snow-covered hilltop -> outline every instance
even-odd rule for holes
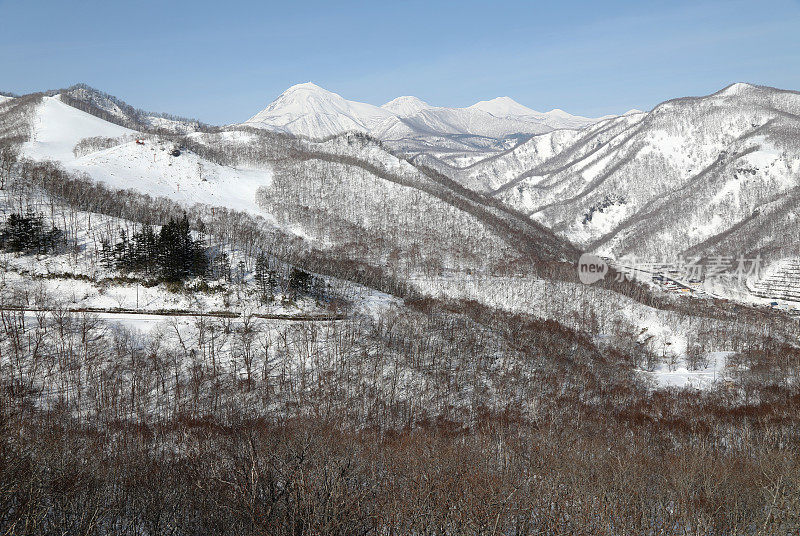
[[[269,183],[270,171],[263,167],[238,167],[219,165],[189,151],[182,151],[180,157],[174,156],[175,142],[118,125],[66,104],[63,93],[52,96],[43,96],[38,104],[32,105],[27,113],[30,130],[27,141],[20,146],[20,155],[37,161],[54,161],[71,172],[85,173],[94,180],[115,188],[134,189],[151,195],[167,197],[187,203],[201,202],[227,206],[241,210],[259,213],[254,201],[255,192],[258,187]]]
[[[135,108],[114,96],[91,87],[85,84],[77,84],[57,92],[63,102],[110,122],[136,130],[156,130],[163,133],[172,134],[185,134],[206,127],[201,123],[194,119],[185,118],[165,113],[154,113]],[[55,92],[48,92],[47,96],[54,96]]]
[[[390,111],[399,117],[409,117],[423,110],[433,108],[433,107],[426,102],[414,96],[400,96],[382,105],[382,108]]]
[[[506,97],[480,102],[466,108],[434,107],[414,96],[399,97],[379,107],[346,99],[312,83],[305,83],[290,87],[266,108],[246,121],[243,125],[312,138],[323,138],[351,131],[367,133],[381,140],[393,148],[409,154],[425,153],[448,159],[463,157],[470,154],[485,157],[496,151],[505,149],[532,135],[560,129],[581,129],[600,120],[571,115],[557,109],[546,113],[537,112]]]

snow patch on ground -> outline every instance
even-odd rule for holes
[[[688,369],[684,359],[676,365],[672,366],[667,363],[662,363],[653,372],[640,371],[653,379],[657,386],[664,388],[671,387],[682,388],[705,389],[713,387],[719,382],[724,381],[727,374],[726,370],[728,357],[734,354],[734,352],[726,351],[708,353],[705,357],[706,366],[692,370]]]
[[[181,152],[180,156],[171,156],[170,145],[146,139],[143,143],[130,142],[63,163],[69,170],[86,172],[95,180],[104,182],[111,187],[123,189],[132,188],[151,195],[167,197],[182,203],[201,203],[264,215],[255,202],[256,190],[262,186],[268,186],[272,179],[271,170],[265,168],[259,169],[232,168],[207,161],[188,151]]]

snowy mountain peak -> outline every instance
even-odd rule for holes
[[[381,108],[385,109],[401,117],[406,117],[411,116],[422,110],[432,108],[429,104],[419,98],[412,96],[401,96],[390,101],[381,106]]]
[[[481,101],[469,107],[469,109],[478,110],[488,113],[497,117],[504,117],[534,116],[539,118],[542,114],[520,104],[513,99],[507,96],[502,96],[486,101]]]
[[[323,88],[312,82],[307,82],[303,83],[296,84],[287,89],[285,93],[293,91],[302,90],[315,91],[327,93],[331,93],[331,92]]]
[[[518,103],[510,97],[505,96],[486,101],[480,101],[467,109],[482,111],[495,117],[545,125],[551,129],[580,129],[605,118],[593,119],[574,115],[557,108],[545,113],[536,111]]]
[[[755,89],[755,86],[747,83],[737,82],[739,83],[734,83],[722,89],[718,94],[722,96],[735,96],[741,94],[750,90]]]
[[[516,143],[520,137],[543,133],[558,129],[581,129],[600,120],[574,116],[560,110],[554,110],[546,114],[532,110],[507,97],[500,97],[465,108],[445,108],[431,106],[417,97],[403,96],[379,106],[348,100],[311,82],[291,86],[263,110],[243,123],[248,126],[313,138],[324,138],[350,131],[365,132],[385,142],[396,142],[395,146],[404,151],[428,150],[433,142],[441,143],[441,137],[447,137],[448,152],[462,146],[467,152],[485,152],[488,145],[501,150],[508,147],[509,142]]]
[[[567,118],[578,117],[572,115],[565,111],[557,108],[554,108],[545,114],[552,117]]]
[[[291,86],[281,94],[275,102],[282,99],[295,99],[299,100],[311,98],[329,99],[333,100],[344,99],[338,94],[328,90],[312,82],[306,82]]]
[[[265,111],[274,111],[278,110],[285,111],[310,112],[316,109],[322,110],[326,107],[332,107],[339,108],[346,107],[346,100],[339,95],[310,82],[294,85],[281,94],[278,98],[268,105]]]
[[[280,131],[291,134],[319,138],[335,135],[348,131],[368,131],[375,125],[389,118],[394,117],[392,113],[379,107],[348,100],[311,82],[291,86],[263,110],[246,121],[246,125]]]

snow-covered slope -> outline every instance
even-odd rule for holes
[[[676,259],[681,255],[762,255],[770,261],[800,255],[796,226],[800,218],[800,93],[738,83],[709,96],[668,100],[647,113],[635,111],[599,121],[580,130],[560,129],[536,135],[515,147],[501,145],[512,141],[489,137],[489,131],[537,114],[507,98],[488,101],[473,109],[436,108],[412,97],[401,97],[381,107],[356,104],[306,83],[262,115],[262,119],[284,117],[288,128],[320,124],[319,117],[329,117],[330,133],[352,122],[388,141],[378,143],[364,135],[332,136],[327,142],[290,138],[259,129],[228,128],[215,132],[196,132],[184,138],[143,135],[67,105],[60,96],[24,96],[4,103],[1,110],[14,110],[14,125],[27,120],[30,133],[22,147],[22,156],[38,160],[56,160],[69,170],[78,171],[116,187],[130,188],[187,202],[200,202],[263,213],[255,198],[259,187],[268,188],[273,178],[270,164],[295,151],[306,152],[322,162],[361,161],[359,174],[377,168],[439,199],[459,199],[459,208],[469,205],[485,223],[496,225],[498,216],[533,236],[545,236],[541,228],[527,229],[483,195],[461,192],[438,174],[508,205],[583,248],[616,257],[630,253],[653,259]],[[416,143],[428,153],[462,152],[460,170],[439,159],[414,158],[412,163],[385,150],[393,142]],[[498,154],[474,164],[461,144],[467,143]],[[173,156],[174,143],[194,148]],[[554,252],[569,248],[549,238]],[[456,134],[468,130],[487,133],[483,136]]]
[[[258,187],[268,185],[272,174],[266,169],[249,169],[224,166],[208,161],[189,151],[182,151],[179,156],[172,156],[172,144],[148,139],[139,143],[132,141],[65,162],[65,167],[70,170],[86,172],[95,180],[104,182],[114,188],[131,188],[155,196],[164,196],[183,203],[202,203],[261,214],[255,202],[255,194]]]
[[[579,255],[574,246],[560,239],[547,229],[496,201],[459,186],[445,177],[419,169],[407,161],[389,152],[378,142],[358,133],[350,133],[322,141],[302,139],[296,141],[293,153],[302,157],[284,159],[276,168],[274,182],[261,190],[261,202],[269,212],[282,216],[285,224],[298,226],[328,242],[335,248],[344,247],[351,255],[383,261],[398,254],[413,272],[477,270],[484,271],[498,262],[516,262],[531,269],[556,270],[565,262],[571,262]],[[424,267],[420,259],[427,259],[431,262]],[[544,261],[537,268],[531,262]]]
[[[675,99],[661,104],[648,113],[633,113],[603,121],[573,135],[554,133],[536,137],[505,154],[476,164],[457,177],[463,183],[480,186],[586,249],[614,256],[631,253],[653,259],[677,259],[680,254],[722,254],[735,256],[760,252],[777,258],[800,245],[800,240],[790,228],[800,215],[797,193],[800,189],[800,93],[744,84],[735,84],[709,96]]]
[[[389,141],[396,140],[405,137],[424,134],[433,135],[437,134],[479,136],[500,139],[517,134],[535,134],[549,131],[553,128],[545,124],[519,120],[515,118],[509,118],[497,117],[482,111],[466,108],[439,108],[429,107],[418,111],[414,114],[388,123],[384,123],[373,129],[370,133],[382,140]]]
[[[52,160],[64,162],[74,159],[73,149],[78,142],[85,138],[94,137],[105,137],[112,138],[134,133],[134,131],[103,120],[65,104],[60,99],[58,95],[53,97],[43,97],[42,102],[35,110],[35,115],[31,121],[32,130],[30,141],[23,146],[23,153],[28,157],[39,160]]]
[[[442,169],[442,171],[466,186],[486,193],[509,188],[521,182],[540,166],[556,158],[563,158],[567,155],[574,158],[612,141],[615,135],[623,131],[644,118],[644,114],[626,114],[626,115],[604,120],[582,130],[558,130],[533,137],[529,140],[509,150],[461,168]]]
[[[409,96],[399,97],[379,107],[349,100],[311,83],[304,83],[289,88],[265,109],[243,123],[249,126],[313,138],[322,138],[349,131],[365,132],[386,143],[392,148],[408,154],[428,153],[461,162],[464,155],[476,153],[483,157],[505,149],[530,136],[560,129],[576,129],[585,127],[598,120],[574,116],[559,110],[543,113],[536,112],[505,97],[479,103],[467,108],[434,107],[415,97]]]
[[[440,212],[439,222],[470,220],[473,236],[480,236],[484,233],[501,248],[511,244],[531,257],[548,259],[569,257],[575,253],[573,248],[536,223],[508,210],[498,203],[421,172],[407,161],[392,154],[369,137],[357,134],[341,135],[324,141],[284,138],[266,132],[233,130],[211,133],[198,132],[182,138],[143,134],[103,120],[66,104],[57,95],[32,102],[27,114],[31,132],[29,140],[21,146],[22,157],[59,162],[66,170],[80,173],[114,188],[131,189],[189,204],[204,203],[258,214],[295,234],[312,237],[331,222],[339,219],[347,204],[326,204],[333,193],[322,195],[321,209],[326,217],[312,222],[277,220],[266,207],[283,210],[280,206],[257,201],[258,190],[269,192],[273,179],[273,168],[268,151],[278,151],[281,168],[291,166],[286,157],[290,153],[306,153],[321,163],[346,161],[374,187],[373,194],[392,207],[407,207],[398,216],[398,222],[413,215],[415,200],[421,196]],[[510,240],[512,232],[530,237],[522,242]],[[409,200],[395,199],[392,192],[407,192]],[[249,153],[253,158],[236,158]],[[235,162],[225,166],[219,162]]]
[[[313,236],[341,216],[346,204],[325,205],[332,194],[322,196],[323,219],[311,222],[278,220],[272,217],[269,203],[258,202],[256,192],[268,191],[273,181],[272,151],[278,156],[282,167],[289,166],[286,156],[293,152],[307,153],[322,162],[346,160],[375,187],[374,194],[393,207],[407,207],[398,218],[408,218],[413,212],[414,200],[422,195],[440,214],[439,221],[470,221],[475,237],[485,233],[500,247],[509,247],[508,233],[523,233],[533,238],[515,246],[533,255],[548,258],[570,256],[575,250],[545,229],[519,215],[510,213],[500,204],[422,173],[408,162],[392,154],[370,138],[357,134],[337,136],[325,141],[284,138],[266,132],[233,130],[211,133],[196,132],[184,138],[166,137],[138,132],[106,121],[66,104],[58,95],[31,101],[24,115],[29,125],[30,137],[21,147],[22,156],[33,160],[57,162],[66,170],[80,173],[114,188],[131,189],[189,204],[202,203],[255,213],[295,234]],[[391,194],[396,191],[408,193],[409,200],[395,199]]]
[[[22,155],[33,160],[58,162],[67,170],[85,173],[94,180],[104,182],[113,188],[133,189],[155,196],[163,196],[187,203],[204,203],[262,214],[255,202],[255,193],[258,187],[268,185],[271,179],[271,171],[264,165],[250,168],[224,166],[207,160],[189,151],[183,150],[173,155],[174,144],[152,136],[145,136],[127,128],[105,121],[62,102],[59,96],[46,97],[32,110],[30,119],[31,137],[21,148]],[[80,152],[76,155],[73,150],[78,143],[88,138],[108,138],[110,147]]]

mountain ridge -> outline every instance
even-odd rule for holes
[[[501,97],[462,108],[432,106],[418,97],[408,96],[399,97],[379,106],[348,100],[311,82],[291,86],[265,108],[245,121],[243,125],[317,139],[352,131],[367,133],[390,145],[394,149],[404,153],[415,154],[438,150],[463,156],[470,153],[485,155],[508,148],[510,139],[514,145],[519,139],[556,130],[584,128],[599,120],[572,115],[558,109],[543,113],[528,108],[507,97]]]
[[[444,168],[455,180],[503,200],[585,249],[616,258],[629,254],[650,258],[676,258],[681,255],[763,255],[770,261],[799,254],[800,242],[792,238],[791,225],[800,215],[800,207],[793,192],[800,188],[800,92],[736,82],[708,95],[672,99],[656,105],[650,112],[628,114],[600,122],[573,135],[556,139],[555,132],[536,136],[509,151],[460,170]],[[785,202],[774,202],[783,195]]]

